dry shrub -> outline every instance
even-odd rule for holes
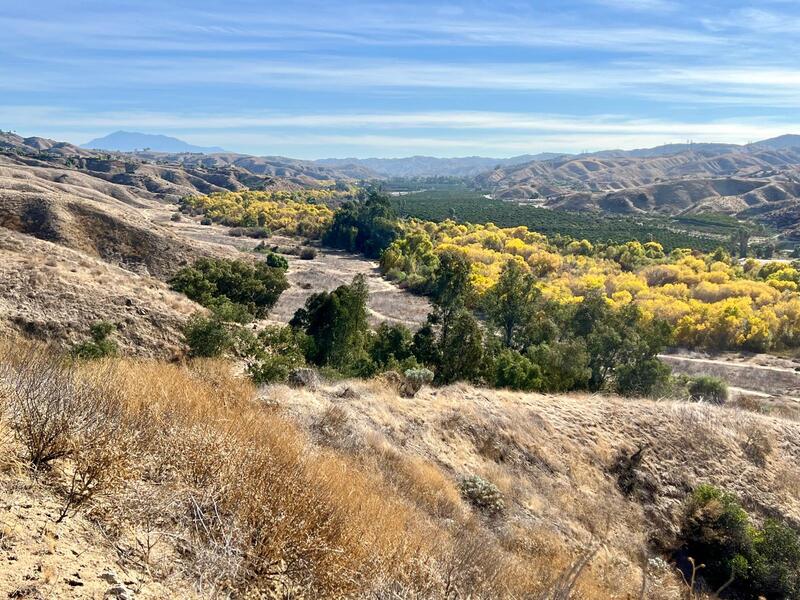
[[[370,586],[378,578],[390,577],[407,585],[425,575],[423,565],[431,554],[436,534],[410,505],[389,493],[381,478],[330,452],[311,451],[309,441],[295,426],[273,411],[251,401],[252,387],[240,385],[230,372],[208,363],[190,368],[143,362],[125,362],[117,378],[130,410],[144,412],[143,418],[130,417],[137,428],[158,430],[158,435],[145,431],[138,438],[143,445],[140,449],[145,476],[182,493],[184,513],[176,516],[189,533],[187,555],[194,557],[192,571],[209,589],[262,590],[288,578],[313,593],[326,597],[345,595]],[[225,388],[239,390],[240,396],[220,403],[216,391]]]
[[[321,414],[314,427],[315,431],[318,432],[321,442],[328,445],[341,447],[347,435],[348,421],[348,417],[345,409],[336,404],[332,404],[325,409]]]
[[[0,360],[0,378],[6,399],[9,426],[24,452],[26,461],[34,470],[46,472],[63,497],[63,504],[54,519],[57,523],[74,514],[89,500],[107,492],[125,479],[132,439],[126,433],[123,400],[109,384],[114,377],[108,366],[96,369],[93,373],[79,375],[74,364],[35,346],[20,344],[12,354],[6,349]]]
[[[762,467],[766,465],[768,456],[772,451],[772,444],[766,432],[755,424],[750,424],[745,431],[746,436],[741,445],[743,452],[751,462],[757,466]]]
[[[84,458],[112,444],[117,436],[121,424],[122,402],[100,378],[79,378],[72,364],[53,354],[29,347],[13,357],[0,357],[0,380],[5,388],[9,421],[13,430],[25,448],[28,460],[35,469],[48,469],[54,461],[67,458]]]

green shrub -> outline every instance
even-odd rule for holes
[[[633,363],[619,365],[616,369],[615,388],[618,393],[625,396],[636,396],[643,397],[651,395],[653,391],[662,387],[669,378],[671,371],[670,367],[657,358],[651,358]]]
[[[385,275],[387,279],[401,283],[407,278],[407,274],[403,271],[396,268],[391,268]]]
[[[260,384],[279,382],[285,382],[291,373],[296,370],[305,367],[306,363],[302,348],[303,342],[303,334],[288,327],[268,326],[262,330],[243,352],[244,357],[247,365],[246,370],[255,383]]]
[[[761,528],[755,526],[735,496],[710,485],[701,485],[690,495],[681,533],[683,543],[682,554],[692,557],[697,563],[706,565],[700,574],[714,590],[731,581],[727,590],[736,597],[756,599],[760,596],[795,600],[800,599],[800,534],[788,525],[774,519],[766,519]]]
[[[724,404],[728,399],[728,389],[726,383],[720,379],[708,376],[700,376],[691,379],[688,384],[688,389],[691,401],[702,402],[707,402],[713,404]]]
[[[204,226],[209,226],[213,224],[213,220],[210,218],[206,217],[202,219],[201,218],[200,224]]]
[[[71,351],[72,355],[78,359],[87,360],[98,359],[116,355],[118,350],[116,342],[108,337],[117,329],[115,325],[107,321],[98,321],[90,327],[91,340],[85,341],[74,345]]]
[[[289,266],[288,260],[284,257],[278,254],[270,251],[266,258],[266,263],[269,267],[276,268],[284,270],[288,270]]]
[[[302,260],[311,260],[315,259],[317,255],[317,251],[314,247],[305,246],[300,249],[299,254],[299,258]]]
[[[229,329],[222,320],[215,316],[209,318],[200,314],[195,314],[188,321],[183,330],[185,341],[189,349],[190,357],[217,357],[225,353],[233,344],[233,338]]]
[[[493,386],[501,388],[528,391],[541,389],[543,383],[541,369],[528,358],[516,351],[509,348],[503,348],[495,358],[493,368]]]
[[[476,508],[488,514],[496,514],[505,510],[505,502],[502,494],[498,488],[492,483],[476,475],[472,475],[464,478],[460,484],[460,491],[462,496]]]
[[[172,288],[204,306],[233,315],[238,313],[237,321],[242,322],[241,316],[262,318],[276,302],[280,295],[288,286],[284,269],[271,267],[264,263],[257,263],[241,260],[202,258],[192,266],[181,269],[169,282]],[[238,305],[233,307],[228,304]]]

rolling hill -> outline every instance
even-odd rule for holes
[[[476,186],[490,190],[497,199],[530,201],[545,208],[582,211],[589,210],[618,214],[658,214],[670,216],[706,212],[719,212],[742,218],[753,218],[783,229],[793,230],[799,223],[796,207],[800,198],[800,147],[793,146],[798,136],[785,136],[747,146],[694,145],[666,147],[621,153],[615,152],[567,157],[546,161],[535,161],[509,167],[503,167],[476,177]]]

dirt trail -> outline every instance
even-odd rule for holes
[[[269,323],[287,323],[312,293],[332,289],[351,282],[354,276],[361,274],[366,276],[370,294],[368,309],[373,326],[385,321],[416,328],[424,321],[430,311],[430,305],[426,299],[403,290],[382,277],[378,263],[355,254],[324,248],[317,248],[317,256],[312,260],[302,260],[292,254],[283,254],[290,264],[287,276],[291,287],[282,294],[269,316]],[[216,248],[222,253],[231,257],[250,251],[259,244],[261,240],[228,236],[229,228],[219,225],[202,226],[195,218],[183,217],[179,222],[170,219],[176,207],[160,205],[147,210],[149,218],[160,225],[168,226],[179,235]],[[296,248],[301,245],[301,240],[281,235],[274,235],[264,241],[270,246],[278,246],[281,250]]]
[[[793,365],[792,361],[767,355],[720,355],[716,357],[706,356],[689,353],[665,354],[660,356],[675,372],[690,375],[707,375],[721,378],[733,388],[745,394],[760,396],[766,395],[800,402],[800,374]]]

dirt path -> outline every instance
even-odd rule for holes
[[[717,377],[727,382],[731,387],[761,395],[775,396],[800,402],[800,372],[796,371],[792,361],[767,355],[734,355],[706,356],[689,353],[659,355],[675,372],[690,375],[707,375]]]
[[[287,277],[291,287],[282,294],[278,302],[269,315],[269,323],[287,323],[312,293],[331,290],[341,285],[350,283],[355,275],[362,274],[366,276],[370,294],[368,308],[373,326],[386,322],[406,325],[412,329],[418,327],[426,318],[430,310],[430,305],[426,299],[403,290],[381,276],[378,263],[367,259],[362,256],[336,250],[318,248],[316,257],[312,260],[302,260],[290,253],[282,253],[289,263]],[[196,218],[184,217],[174,222],[170,218],[175,211],[176,205],[157,205],[145,210],[151,220],[191,240],[215,247],[223,254],[233,257],[242,252],[249,252],[259,244],[261,240],[228,236],[229,228],[219,225],[202,226]],[[289,250],[301,246],[302,240],[280,235],[273,235],[265,241],[270,246],[276,246],[281,250]]]

